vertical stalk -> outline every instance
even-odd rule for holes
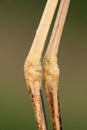
[[[32,62],[33,61],[35,60],[36,62],[40,61],[42,54],[45,43],[48,33],[52,20],[57,6],[57,4],[59,0],[48,0],[44,11],[42,17],[40,21],[39,26],[36,32],[35,38],[34,39],[29,53],[28,56]]]
[[[44,112],[43,103],[41,94],[42,88],[41,89],[42,83],[42,69],[40,61],[41,59],[43,49],[48,32],[52,21],[58,1],[59,0],[48,0],[44,11],[38,28],[36,32],[36,34],[33,42],[29,53],[26,59],[24,66],[24,70],[25,78],[28,90],[30,94],[32,101],[33,107],[35,114],[36,119],[38,126],[38,130],[47,130],[45,117]]]
[[[45,82],[46,93],[49,106],[51,118],[52,123],[53,127],[53,130],[62,130],[61,120],[60,111],[59,103],[58,86],[60,72],[57,62],[57,57],[58,49],[62,33],[66,17],[67,14],[70,1],[71,0],[61,0],[59,8],[57,15],[57,16],[53,30],[51,38],[49,43],[48,46],[43,62],[43,66]]]

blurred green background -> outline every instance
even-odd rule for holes
[[[0,130],[37,130],[37,127],[31,102],[26,86],[24,77],[23,68],[24,62],[29,50],[31,45],[42,14],[46,1],[47,0],[37,0],[39,1],[33,0],[0,0]],[[71,0],[71,2],[63,33],[61,42],[59,50],[59,64],[61,71],[59,87],[60,95],[60,101],[62,117],[62,125],[64,130],[87,130],[87,0]],[[48,121],[49,130],[51,130],[50,122]]]

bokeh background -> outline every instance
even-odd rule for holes
[[[0,130],[37,130],[37,127],[31,102],[26,86],[24,78],[23,65],[31,45],[43,11],[46,1],[47,0],[0,0]],[[59,64],[61,71],[59,87],[60,98],[60,102],[62,117],[62,125],[64,130],[87,130],[87,0],[71,0],[71,2],[69,10],[64,29],[60,46],[59,51]],[[48,124],[49,130],[52,129],[48,118]]]

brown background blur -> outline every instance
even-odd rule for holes
[[[26,86],[24,78],[23,68],[24,62],[29,50],[31,45],[42,14],[46,1],[47,0],[0,0],[0,130],[37,130],[37,127],[31,102]],[[62,124],[64,130],[87,130],[87,0],[71,0],[71,2],[63,33],[61,42],[59,50],[59,64],[61,71],[59,87],[60,95],[60,101],[62,117]],[[51,130],[50,122],[48,121],[49,130]]]

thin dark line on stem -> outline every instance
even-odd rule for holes
[[[60,126],[60,130],[63,130],[62,127],[61,115],[60,108],[59,95],[58,93],[58,106],[59,110],[58,108],[59,114]]]
[[[44,102],[43,97],[42,90],[40,88],[40,94],[42,102],[42,104],[44,115],[46,127],[46,130],[48,130],[48,126],[46,114]]]

